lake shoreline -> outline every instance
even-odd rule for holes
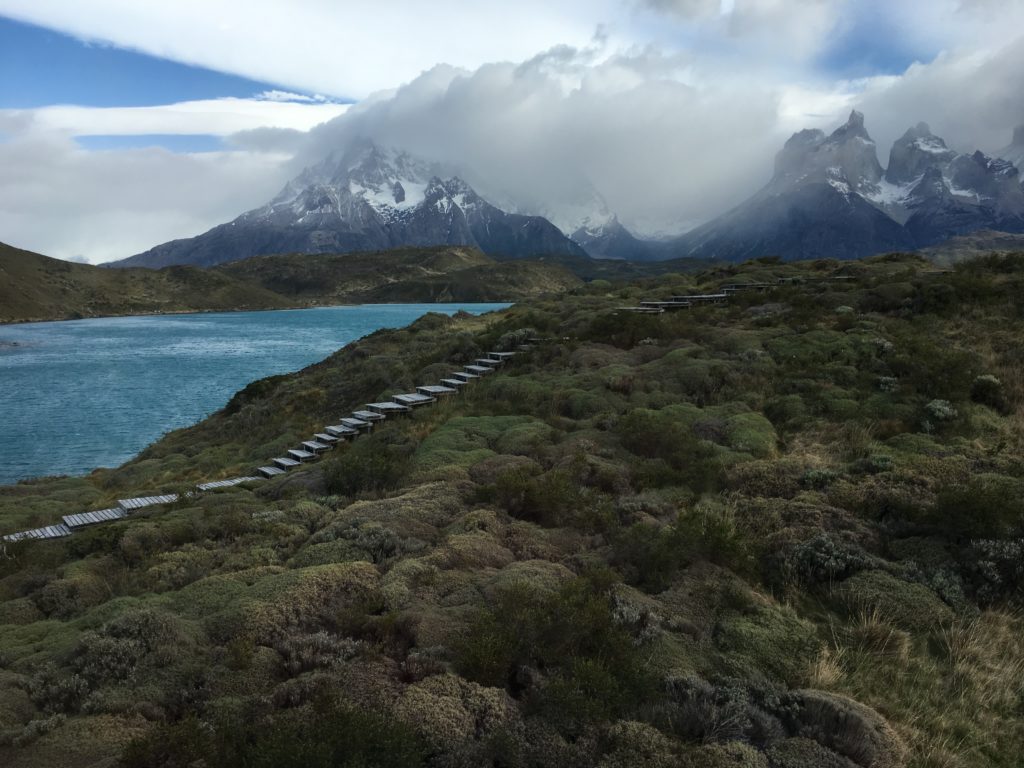
[[[507,299],[495,301],[463,302],[440,301],[428,302],[343,302],[327,304],[319,303],[298,304],[294,306],[280,307],[195,309],[150,311],[107,314],[93,314],[70,317],[36,318],[8,320],[0,322],[0,330],[8,326],[21,326],[37,323],[60,323],[84,320],[139,317],[153,317],[187,315],[220,314],[228,314],[250,312],[275,312],[369,306],[403,306],[411,304],[434,304],[443,305],[455,303],[468,305],[481,304],[514,304],[515,300]],[[0,339],[0,347],[5,343]],[[16,342],[10,346],[20,346]]]
[[[299,370],[321,362],[349,344],[385,328],[402,328],[431,312],[482,314],[511,306],[509,302],[424,302],[420,303],[343,304],[273,310],[282,314],[271,318],[264,310],[154,313],[87,318],[98,322],[43,321],[0,326],[0,377],[8,386],[0,389],[0,411],[8,414],[0,445],[0,487],[58,477],[79,478],[123,465],[168,432],[195,425],[228,403],[232,397],[254,381]],[[38,435],[61,435],[58,441],[39,441]]]

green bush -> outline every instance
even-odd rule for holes
[[[230,768],[409,768],[426,764],[426,747],[410,729],[374,713],[352,709],[330,701],[319,701],[313,706],[261,716],[248,712],[226,715],[209,727],[190,716],[178,723],[158,727],[128,745],[122,758],[123,768],[183,768],[202,764]]]
[[[366,492],[376,493],[396,487],[405,477],[415,445],[407,435],[394,428],[384,428],[379,432],[355,441],[352,445],[324,463],[324,478],[328,492],[353,496]]]
[[[855,574],[838,585],[834,591],[834,597],[851,613],[870,613],[876,611],[887,621],[900,628],[915,631],[928,631],[937,629],[949,623],[953,617],[951,609],[941,601],[935,593],[921,584],[907,582],[881,570],[867,570]]]
[[[512,687],[520,669],[544,669],[548,679],[546,685],[522,691],[531,710],[541,713],[565,733],[578,734],[588,724],[624,713],[654,693],[653,683],[629,634],[616,623],[612,610],[610,589],[615,577],[607,571],[596,571],[567,583],[555,592],[542,591],[524,582],[514,583],[500,590],[491,606],[477,613],[454,650],[457,667],[464,676],[485,686]]]

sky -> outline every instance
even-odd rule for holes
[[[558,217],[595,191],[628,227],[645,236],[681,232],[739,203],[769,181],[775,153],[789,135],[805,126],[833,130],[854,107],[864,112],[884,166],[891,143],[910,126],[925,120],[957,150],[998,152],[1024,118],[1024,0],[520,0],[516,3],[397,0],[369,4],[340,0],[0,0],[0,241],[64,259],[96,263],[128,256],[170,239],[192,236],[266,202],[300,169],[364,136],[456,167],[492,201]]]

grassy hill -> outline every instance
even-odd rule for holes
[[[254,258],[217,268],[171,267],[160,269],[109,269],[54,259],[0,244],[0,323],[169,312],[271,309],[363,302],[454,302],[511,301],[551,292],[563,292],[581,281],[564,267],[529,261],[498,264],[474,248],[427,248],[333,256],[300,254]]]
[[[55,522],[63,514],[107,507],[122,496],[185,490],[195,482],[245,473],[361,405],[427,383],[497,347],[534,335],[549,339],[452,400],[399,419],[284,478],[195,497],[51,542],[18,543],[0,559],[0,763],[6,766],[426,766],[654,766],[768,768],[1011,768],[1024,750],[1024,617],[1024,372],[1023,255],[973,260],[944,273],[914,255],[853,262],[754,263],[625,283],[596,282],[482,317],[426,316],[406,329],[374,333],[299,373],[253,382],[211,419],[168,435],[121,468],[0,488],[0,532]],[[712,290],[725,283],[757,281],[777,287],[735,296],[728,304],[659,315],[633,315],[616,309],[646,298]]]
[[[167,312],[242,309],[271,309],[293,306],[292,302],[260,287],[244,283],[227,275],[190,267],[176,267],[157,271],[142,269],[113,270],[54,259],[0,243],[0,322],[66,319],[99,316]]]
[[[323,304],[356,302],[427,301],[490,301],[515,300],[544,293],[559,293],[581,283],[579,279],[561,265],[550,265],[530,260],[499,263],[473,247],[406,248],[382,252],[324,255],[293,254],[250,258],[219,267],[221,273],[294,299]]]

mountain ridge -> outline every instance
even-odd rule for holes
[[[826,257],[857,258],[887,251],[914,250],[979,230],[1024,231],[1024,191],[1017,168],[1011,162],[976,151],[971,155],[954,152],[922,122],[909,129],[891,148],[888,168],[883,169],[877,158],[876,145],[866,130],[864,115],[854,110],[845,124],[829,135],[815,128],[794,133],[776,157],[775,172],[768,184],[739,206],[681,236],[665,249],[671,255],[736,260],[775,255],[788,259]]]
[[[521,258],[545,254],[585,255],[585,251],[543,217],[505,212],[488,202],[460,177],[446,174],[442,167],[419,160],[403,151],[384,149],[369,141],[361,142],[340,156],[335,154],[301,172],[267,205],[247,212],[196,237],[171,241],[107,266],[165,266],[182,263],[210,266],[249,257],[293,252],[328,253],[372,251],[411,246],[475,246],[488,255]]]
[[[529,260],[498,263],[475,248],[434,247],[339,255],[292,254],[260,257],[212,268],[176,265],[157,270],[140,268],[109,269],[59,260],[0,243],[0,323],[79,319],[88,317],[302,308],[332,304],[430,302],[516,301],[526,297],[569,290],[580,283],[580,279],[562,265]]]

